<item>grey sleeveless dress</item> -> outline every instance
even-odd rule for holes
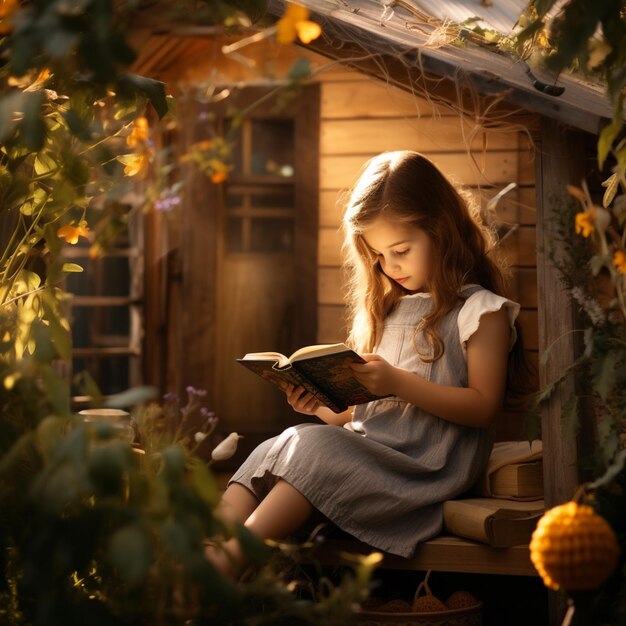
[[[325,516],[342,529],[375,548],[410,558],[418,543],[439,534],[442,528],[442,503],[469,489],[485,469],[493,443],[492,430],[457,425],[428,413],[393,396],[356,407],[352,421],[342,427],[327,424],[309,423],[294,426],[258,446],[229,481],[242,484],[262,499],[281,477],[300,492]],[[473,285],[463,289],[459,305],[443,319],[438,329],[445,346],[444,356],[433,363],[425,363],[418,357],[415,346],[423,353],[429,353],[425,337],[414,332],[417,324],[432,308],[429,294],[413,294],[402,298],[385,322],[383,335],[376,352],[392,364],[410,370],[433,382],[460,387],[467,386],[467,367],[457,319],[466,298],[483,288]]]

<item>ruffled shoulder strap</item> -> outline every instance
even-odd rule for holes
[[[468,340],[479,327],[481,317],[485,314],[498,311],[505,307],[507,313],[511,329],[511,335],[510,348],[514,345],[517,335],[514,324],[519,314],[520,309],[520,305],[513,301],[498,295],[484,288],[480,288],[468,296],[459,312],[458,319],[459,336],[464,349]]]

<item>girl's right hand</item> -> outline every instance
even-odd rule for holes
[[[301,386],[297,386],[290,384],[285,389],[288,402],[294,410],[300,413],[311,415],[315,415],[320,407],[320,403],[312,394],[308,392]]]

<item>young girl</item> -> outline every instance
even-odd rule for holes
[[[458,192],[429,160],[413,151],[383,153],[368,163],[351,195],[344,218],[345,248],[351,279],[352,330],[348,342],[362,355],[367,363],[353,366],[355,376],[373,393],[392,396],[335,414],[298,386],[287,390],[288,401],[297,412],[318,416],[326,424],[308,423],[295,426],[258,446],[232,478],[221,502],[222,513],[262,538],[281,538],[293,532],[317,509],[340,528],[376,548],[409,558],[418,544],[442,530],[442,502],[468,490],[486,468],[493,442],[491,425],[501,409],[506,386],[508,354],[516,340],[515,322],[520,306],[503,297],[503,272],[490,256],[491,238]],[[238,544],[232,539],[225,548],[236,563],[242,559]]]

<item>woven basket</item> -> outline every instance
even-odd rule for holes
[[[404,612],[362,611],[357,614],[357,622],[363,626],[385,626],[389,625],[398,626],[410,626],[414,625],[429,626],[482,626],[482,603],[477,600],[477,604],[463,608],[430,612]],[[431,572],[429,569],[424,580],[420,583],[415,593],[413,604],[415,609],[415,603],[422,595],[433,596],[428,583]]]
[[[477,605],[465,608],[445,611],[416,613],[412,612],[392,613],[388,612],[362,611],[357,614],[357,622],[362,626],[411,626],[415,625],[426,626],[482,626],[482,602]]]

